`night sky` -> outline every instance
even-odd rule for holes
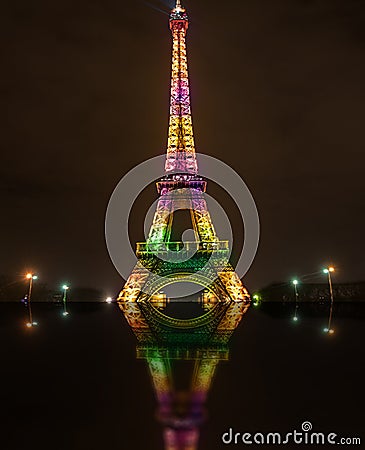
[[[365,0],[253,0],[221,1],[185,0],[190,19],[188,49],[193,115],[197,150],[224,160],[244,178],[255,198],[260,215],[262,234],[258,255],[244,282],[251,289],[320,269],[323,264],[332,263],[337,266],[336,282],[364,279],[363,232],[365,223],[363,175],[364,171],[365,39]],[[148,158],[165,152],[167,139],[171,46],[168,16],[157,9],[168,12],[173,2],[108,0],[4,0],[0,16],[2,64],[0,81],[1,101],[1,245],[0,274],[19,276],[27,269],[35,270],[43,280],[53,286],[66,280],[72,285],[98,287],[113,295],[124,283],[110,261],[104,241],[104,217],[109,198],[119,179],[134,166]],[[143,210],[136,211],[134,239],[141,239]]]

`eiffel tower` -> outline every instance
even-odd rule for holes
[[[250,304],[250,296],[229,261],[229,243],[218,239],[209,213],[205,196],[207,181],[199,175],[194,140],[190,100],[188,68],[186,46],[186,38],[189,22],[186,10],[178,0],[170,16],[170,26],[173,40],[170,112],[168,144],[164,176],[156,182],[159,197],[152,225],[146,242],[138,243],[136,253],[138,261],[118,298],[118,303],[140,344],[153,344],[157,341],[163,345],[177,344],[200,345],[226,344]],[[205,312],[198,317],[190,319],[178,319],[165,314],[156,304],[163,295],[160,291],[167,286],[179,283],[193,283],[204,289],[203,300]],[[178,210],[189,210],[195,238],[192,242],[171,242],[171,232],[174,221],[174,213]]]
[[[226,346],[216,347],[202,347],[198,349],[193,348],[137,346],[137,358],[146,360],[148,365],[158,406],[156,417],[163,427],[164,446],[165,450],[196,450],[198,446],[201,425],[205,422],[207,414],[205,404],[218,364],[222,361],[229,361],[229,351]],[[188,364],[191,372],[191,377],[185,381],[185,387],[179,389],[175,363]]]

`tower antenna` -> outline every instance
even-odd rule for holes
[[[176,0],[176,8],[181,8],[181,0]]]

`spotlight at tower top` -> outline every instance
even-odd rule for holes
[[[181,3],[181,1],[180,0],[176,0],[176,2],[175,11],[179,12],[183,10]]]

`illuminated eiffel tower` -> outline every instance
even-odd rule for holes
[[[226,346],[214,347],[203,347],[198,349],[186,347],[165,347],[151,346],[147,347],[139,346],[137,350],[137,358],[146,360],[148,365],[156,398],[158,403],[157,419],[163,427],[164,446],[165,450],[197,450],[200,434],[200,428],[206,418],[205,403],[219,362],[229,360],[229,350]],[[184,380],[185,388],[178,387],[176,378],[177,372],[175,364],[189,365],[191,375]]]
[[[170,27],[173,39],[172,73],[168,145],[165,168],[165,176],[157,181],[159,197],[153,222],[146,242],[137,244],[137,263],[119,296],[118,303],[141,345],[157,341],[162,344],[181,344],[210,345],[226,343],[250,305],[250,296],[229,262],[229,248],[228,241],[221,241],[217,236],[207,206],[205,196],[207,181],[199,175],[195,149],[191,111],[186,44],[186,35],[189,23],[186,11],[178,0],[170,16]],[[163,295],[160,291],[167,286],[179,283],[193,283],[204,289],[203,303],[206,303],[205,313],[192,319],[176,319],[165,314],[156,304]],[[170,242],[175,210],[189,210],[196,240],[190,242]]]

